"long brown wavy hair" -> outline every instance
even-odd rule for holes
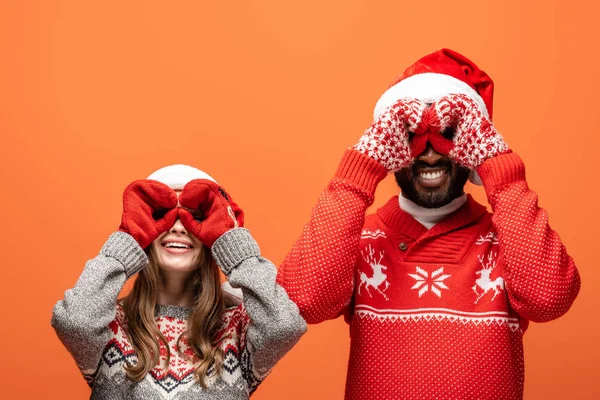
[[[206,247],[202,245],[202,249],[196,260],[199,266],[189,278],[188,287],[192,288],[194,296],[194,303],[187,322],[186,337],[194,355],[195,379],[203,388],[207,388],[206,378],[221,373],[223,365],[223,351],[218,347],[222,338],[217,337],[225,307],[224,297],[220,284],[219,272],[210,252]],[[141,381],[151,369],[160,362],[160,340],[167,350],[167,359],[163,369],[167,370],[171,354],[168,343],[158,328],[155,319],[155,311],[160,278],[160,271],[155,250],[151,245],[148,254],[149,264],[138,274],[131,292],[124,299],[123,304],[126,320],[126,333],[137,357],[137,364],[125,366],[127,378],[133,381]],[[183,354],[180,349],[181,335],[176,343],[179,354]],[[209,374],[210,366],[214,367]]]

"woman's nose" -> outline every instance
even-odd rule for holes
[[[187,234],[187,231],[183,225],[180,219],[177,219],[175,223],[171,229],[170,228],[169,233],[176,234],[180,234],[184,235]]]

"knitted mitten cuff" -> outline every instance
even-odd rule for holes
[[[477,172],[481,178],[486,192],[489,197],[494,194],[503,187],[507,185],[519,182],[526,182],[525,167],[521,158],[515,152],[511,152],[488,159],[477,168]]]
[[[111,235],[100,251],[102,255],[116,259],[124,267],[127,277],[130,277],[147,265],[148,259],[144,251],[133,237],[127,233],[120,231],[112,233]]]
[[[217,239],[212,247],[212,253],[215,260],[225,275],[229,275],[231,271],[248,258],[261,256],[259,246],[246,228],[235,228],[225,233]]]
[[[349,149],[345,153],[342,158],[335,174],[335,178],[341,179],[349,182],[361,188],[371,195],[374,195],[378,183],[386,177],[387,173],[386,168],[372,158],[358,151]]]

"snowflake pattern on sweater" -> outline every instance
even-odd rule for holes
[[[373,160],[354,151],[347,151],[334,178],[321,196],[301,236],[280,268],[278,279],[310,324],[345,315],[349,323],[351,340],[346,389],[346,399],[521,399],[523,395],[524,366],[522,337],[530,321],[547,321],[563,316],[577,296],[580,284],[577,270],[557,235],[548,225],[546,212],[537,206],[537,197],[526,185],[522,161],[513,153],[488,160],[479,169],[494,214],[468,196],[463,206],[428,230],[400,207],[396,196],[374,214],[365,217],[366,210],[372,203],[376,185],[385,175],[385,169]]]

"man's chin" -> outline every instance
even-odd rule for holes
[[[464,193],[463,189],[468,177],[468,169],[465,173],[460,173],[458,177],[455,177],[441,186],[436,188],[426,187],[422,186],[414,180],[410,179],[406,179],[401,176],[396,175],[396,180],[404,197],[418,205],[425,208],[440,208],[450,203],[450,202]]]
[[[418,205],[425,208],[438,208],[447,204],[451,201],[448,188],[447,187],[431,188],[422,188],[416,183],[415,183],[409,187],[401,187],[401,189],[403,196]]]

